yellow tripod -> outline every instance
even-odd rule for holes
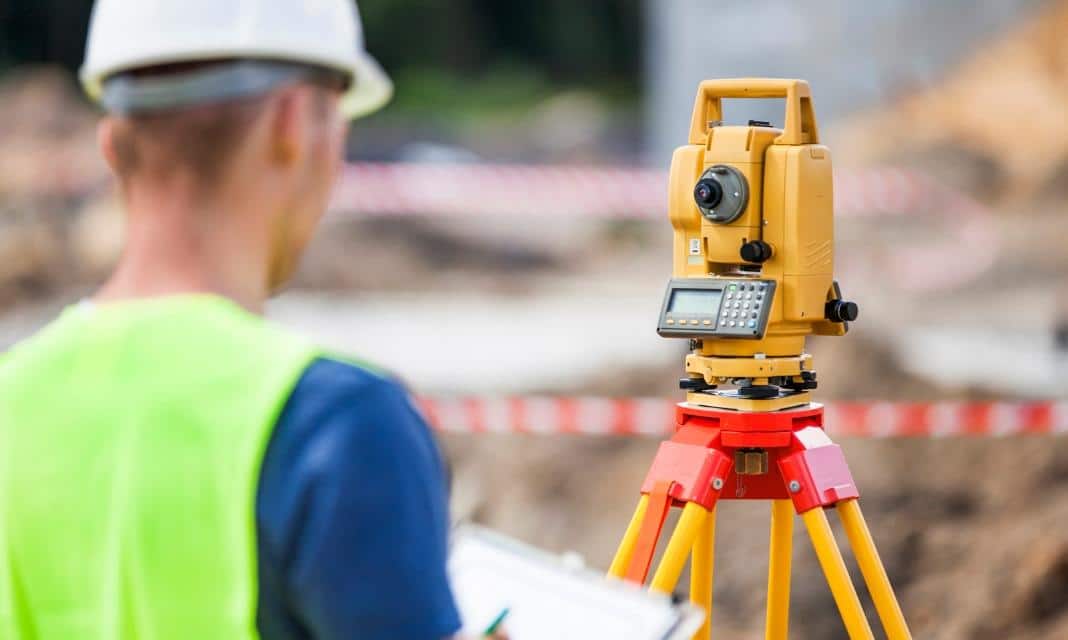
[[[609,571],[610,575],[644,585],[669,508],[680,505],[683,510],[650,583],[652,590],[671,594],[689,557],[691,564],[690,601],[706,610],[706,621],[694,640],[710,639],[716,515],[718,499],[763,499],[771,501],[771,535],[765,639],[786,640],[788,633],[793,521],[795,511],[800,514],[851,640],[874,638],[824,510],[837,509],[888,640],[907,640],[912,638],[857,501],[859,495],[839,447],[822,430],[823,408],[817,404],[775,412],[737,412],[682,403],[678,408],[678,431],[672,439],[662,444],[642,488],[642,495]]]

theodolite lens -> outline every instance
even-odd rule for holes
[[[710,222],[717,224],[730,224],[741,216],[746,209],[748,200],[748,189],[746,177],[741,171],[729,165],[719,164],[708,168],[699,178],[693,189],[694,199],[703,217]]]
[[[719,181],[708,178],[699,180],[694,189],[694,197],[699,207],[708,208],[714,208],[721,202],[723,195],[723,189]]]

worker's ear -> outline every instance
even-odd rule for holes
[[[283,165],[294,165],[305,151],[305,113],[308,108],[306,93],[292,88],[280,93],[276,96],[270,118],[269,128],[271,161]]]
[[[114,119],[110,117],[105,117],[98,123],[97,130],[97,142],[103,157],[110,168],[115,174],[119,173],[119,161],[116,149],[115,134],[116,123]]]

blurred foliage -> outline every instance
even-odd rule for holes
[[[628,102],[636,99],[641,50],[641,0],[502,2],[498,0],[366,0],[360,3],[370,50],[398,80],[397,111],[417,114],[431,110],[445,115],[527,107],[557,90],[581,85],[614,100]],[[0,68],[24,64],[57,63],[74,72],[80,66],[92,0],[0,0]]]
[[[74,71],[81,64],[88,21],[92,4],[91,0],[0,0],[0,67],[9,67],[21,64],[58,63]]]

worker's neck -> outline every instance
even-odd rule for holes
[[[128,185],[125,194],[127,221],[125,247],[116,270],[94,298],[100,302],[147,298],[196,293],[219,295],[230,299],[254,313],[262,313],[268,294],[269,248],[268,235],[261,222],[256,220],[255,199],[221,196],[210,198],[194,197],[194,192],[179,185],[143,187]]]

